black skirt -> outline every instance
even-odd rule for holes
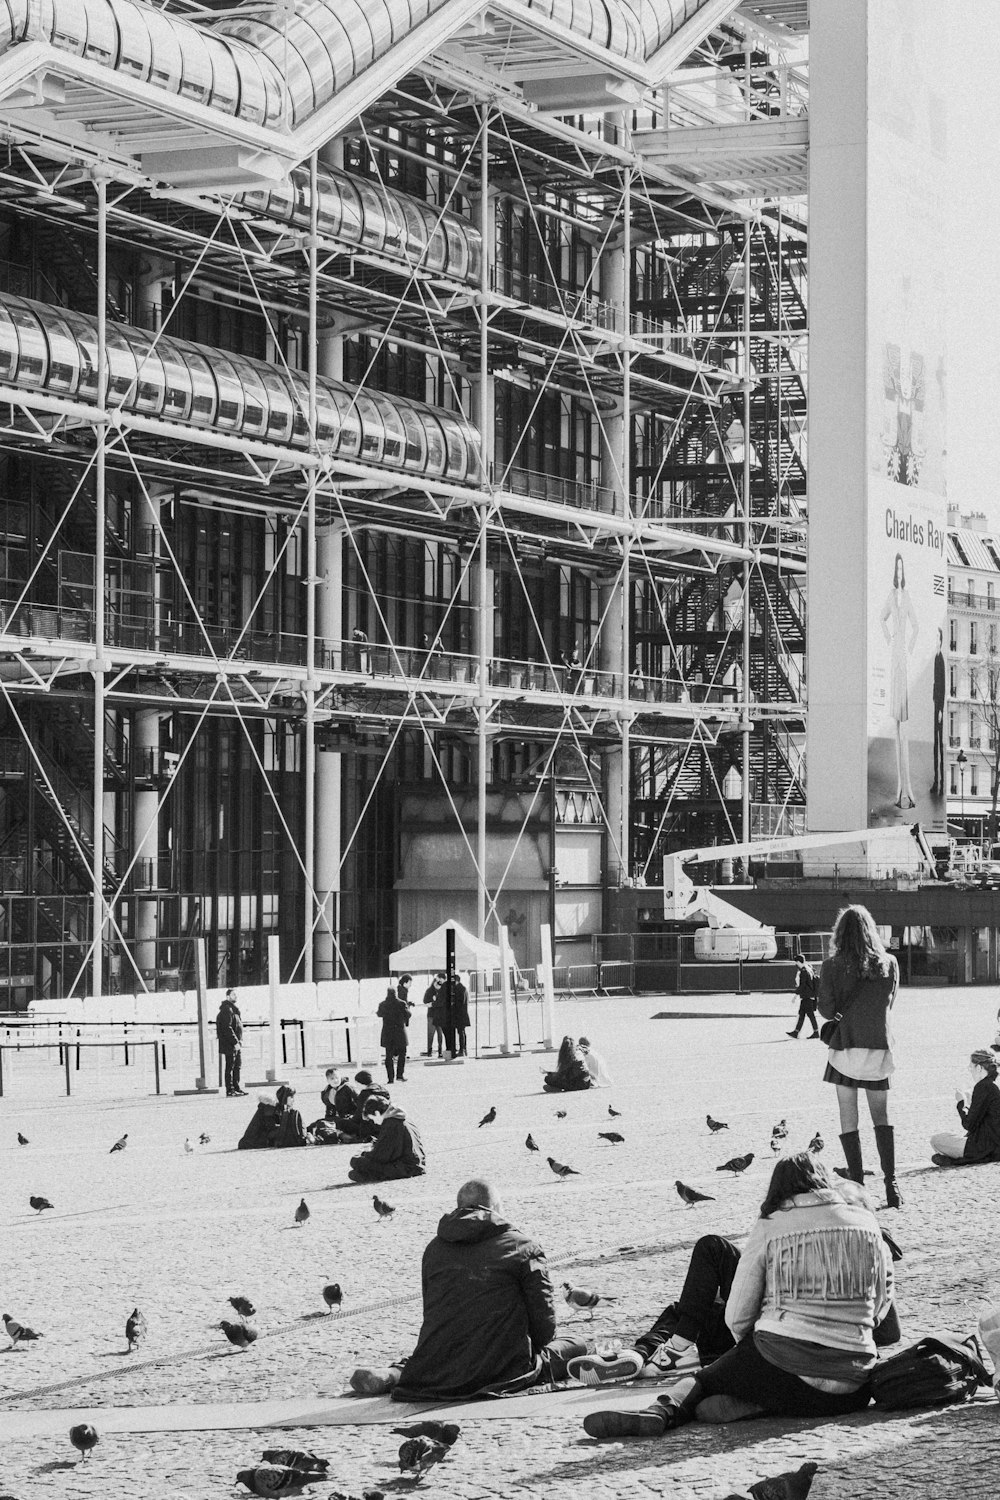
[[[828,1062],[823,1077],[823,1081],[855,1089],[861,1089],[873,1091],[888,1091],[890,1087],[890,1081],[888,1077],[882,1079],[868,1080],[858,1080],[843,1074]]]

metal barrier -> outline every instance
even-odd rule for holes
[[[27,1046],[12,1046],[5,1043],[0,1044],[0,1098],[5,1096],[5,1077],[3,1056],[5,1052],[59,1052],[59,1061],[64,1070],[66,1097],[72,1096],[71,1080],[73,1071],[80,1071],[80,1050],[104,1050],[113,1049],[123,1046],[120,1042],[76,1042],[31,1044]],[[147,1047],[152,1049],[155,1085],[155,1094],[161,1095],[161,1079],[159,1045],[156,1041],[133,1041],[131,1044],[133,1051]],[[75,1052],[75,1069],[71,1064]],[[126,1066],[128,1065],[127,1046],[126,1048]]]
[[[634,966],[631,962],[615,960],[597,964],[598,975],[597,982],[597,992],[608,995],[614,992],[624,992],[631,995],[635,993],[634,982]]]

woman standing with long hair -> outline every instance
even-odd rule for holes
[[[894,1129],[889,1120],[889,1088],[894,1066],[890,1012],[898,988],[899,976],[896,959],[886,952],[870,912],[863,905],[851,905],[840,911],[833,931],[831,956],[823,962],[819,979],[818,1010],[825,1020],[838,1018],[823,1079],[836,1087],[847,1177],[863,1185],[864,1173],[859,1127],[858,1091],[866,1093],[885,1185],[887,1207],[899,1208],[903,1205],[895,1175]]]

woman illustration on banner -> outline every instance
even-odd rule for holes
[[[896,728],[897,794],[894,805],[903,809],[912,809],[915,805],[910,776],[907,724],[909,717],[908,659],[913,652],[918,632],[918,620],[906,587],[903,557],[897,552],[894,563],[893,585],[881,613],[880,620],[884,636],[891,650],[890,669],[889,711]]]

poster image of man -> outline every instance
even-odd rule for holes
[[[908,681],[909,659],[913,652],[919,630],[918,619],[906,588],[904,564],[901,553],[895,553],[892,587],[881,612],[880,621],[886,643],[890,648],[889,693],[889,714],[895,725],[897,792],[894,805],[902,809],[912,809],[915,805],[910,776],[908,732],[909,708],[909,686]]]
[[[937,631],[937,649],[934,661],[933,684],[933,733],[934,779],[931,790],[932,795],[944,795],[944,768],[943,733],[946,690],[946,672],[943,648],[944,631],[940,626]]]

